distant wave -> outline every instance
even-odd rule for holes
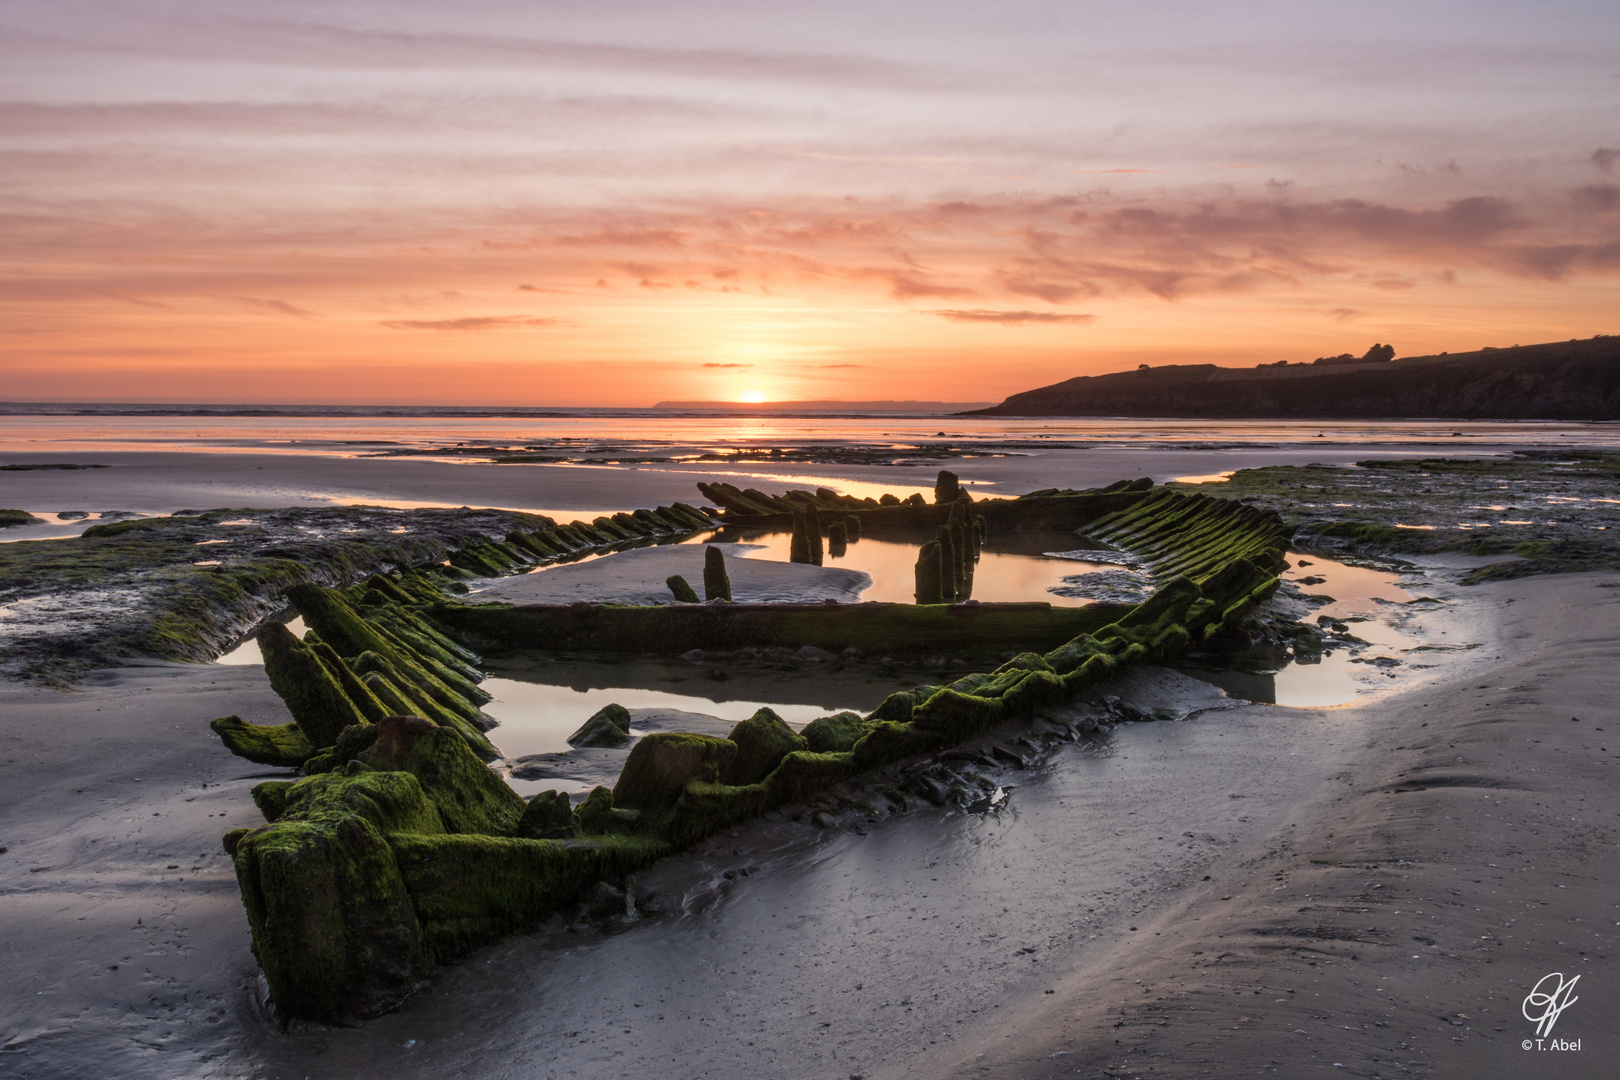
[[[716,402],[664,403],[652,408],[586,407],[322,405],[237,404],[59,403],[0,402],[0,415],[65,417],[349,418],[653,418],[721,416],[733,418],[754,414],[776,418],[799,416],[820,418],[942,415],[962,408],[964,403],[898,402],[826,402],[743,404]]]

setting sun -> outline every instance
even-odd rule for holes
[[[746,389],[738,393],[735,400],[740,403],[760,403],[768,400],[766,393],[758,389]]]

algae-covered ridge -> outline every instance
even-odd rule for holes
[[[663,540],[713,526],[711,518],[691,506],[678,505],[561,526],[543,516],[490,509],[395,509],[364,506],[268,510],[224,509],[95,525],[79,537],[0,544],[0,674],[60,683],[133,655],[190,662],[211,660],[251,628],[284,607],[287,589],[302,582],[339,586],[373,573],[413,568],[452,589],[457,578],[510,573],[540,563]]]
[[[1256,502],[1275,509],[1296,529],[1295,548],[1324,554],[1372,557],[1454,552],[1472,556],[1517,556],[1478,568],[1462,579],[1464,584],[1541,574],[1620,568],[1620,453],[1572,447],[1487,457],[1364,460],[1352,467],[1321,465],[1237,470],[1226,482],[1170,487]]]
[[[260,965],[282,1020],[353,1020],[392,1009],[439,963],[573,906],[654,860],[749,818],[806,800],[880,768],[941,751],[999,725],[1073,698],[1134,664],[1169,661],[1192,648],[1243,635],[1242,625],[1278,587],[1289,532],[1275,514],[1232,501],[1174,492],[1140,481],[1095,490],[970,503],[991,529],[1068,527],[1135,553],[1162,581],[1143,604],[1082,607],[1078,624],[1053,621],[1049,604],[789,605],[689,604],[633,608],[593,605],[531,608],[451,602],[452,577],[441,570],[378,574],[340,590],[305,581],[287,593],[310,629],[302,642],[278,626],[261,636],[268,676],[295,719],[276,729],[222,717],[213,727],[234,751],[255,761],[300,767],[304,780],[262,783],[253,794],[268,824],[228,835]],[[1024,650],[995,669],[892,695],[870,714],[827,717],[796,734],[767,708],[735,727],[728,738],[660,731],[636,741],[613,788],[596,788],[576,809],[554,791],[523,801],[482,760],[492,758],[470,646],[550,633],[573,618],[607,614],[633,629],[602,631],[593,647],[643,650],[654,638],[689,649],[693,628],[722,636],[742,625],[755,640],[775,624],[808,644],[877,624],[885,634],[951,635],[995,646],[1017,641]],[[943,503],[886,499],[858,505],[830,492],[788,493],[800,520],[845,525],[846,536],[902,528],[930,530],[962,518],[961,493]],[[793,516],[763,502],[759,513],[727,506],[726,522]],[[481,572],[498,569],[490,552],[453,556]]]

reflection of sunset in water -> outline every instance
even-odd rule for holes
[[[1056,606],[1082,606],[1093,602],[1088,599],[1063,596],[1047,591],[1064,584],[1063,578],[1111,568],[1103,565],[1031,554],[992,551],[992,538],[975,566],[971,599],[986,602],[1046,601]],[[873,579],[873,585],[861,594],[861,601],[914,603],[914,571],[919,545],[869,537],[850,544],[842,557],[826,553],[823,566],[863,571]],[[746,534],[745,543],[761,546],[747,553],[748,558],[789,561],[790,534],[784,533]]]

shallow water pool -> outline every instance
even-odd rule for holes
[[[1083,606],[1093,602],[1092,596],[1058,594],[1054,590],[1074,587],[1073,579],[1082,575],[1124,570],[1123,565],[1063,557],[1054,554],[1076,549],[1082,540],[1072,533],[1026,533],[988,538],[974,569],[971,598],[983,602],[1045,601],[1057,606]],[[871,536],[848,544],[844,554],[835,556],[828,550],[821,565],[865,572],[873,582],[858,598],[864,602],[915,603],[915,568],[921,544]],[[784,532],[727,533],[725,539],[755,546],[745,554],[746,558],[783,562],[790,561],[791,534]],[[1144,597],[1152,587],[1151,578],[1140,574]],[[701,543],[716,537],[713,533],[682,542]]]
[[[559,660],[540,654],[513,653],[492,657],[487,664],[490,675],[481,685],[494,696],[483,711],[501,722],[489,735],[507,758],[567,751],[567,738],[601,707],[614,702],[628,709],[662,709],[703,714],[733,723],[746,719],[761,707],[769,707],[796,729],[819,717],[846,710],[868,713],[892,692],[919,684],[914,672],[902,677],[867,668],[839,670],[836,665],[808,664],[788,670],[741,656],[705,661],[640,658],[622,660]]]
[[[1316,625],[1322,616],[1344,624],[1350,635],[1367,644],[1335,643],[1330,637],[1320,659],[1288,662],[1274,672],[1210,671],[1187,668],[1188,673],[1217,685],[1232,695],[1254,701],[1303,708],[1350,705],[1365,695],[1387,689],[1412,662],[1412,653],[1425,645],[1414,622],[1420,611],[1412,606],[1417,599],[1399,585],[1400,575],[1393,571],[1352,565],[1328,558],[1291,552],[1288,556],[1291,567],[1281,575],[1308,595],[1332,597],[1330,603],[1314,607],[1303,621]]]

